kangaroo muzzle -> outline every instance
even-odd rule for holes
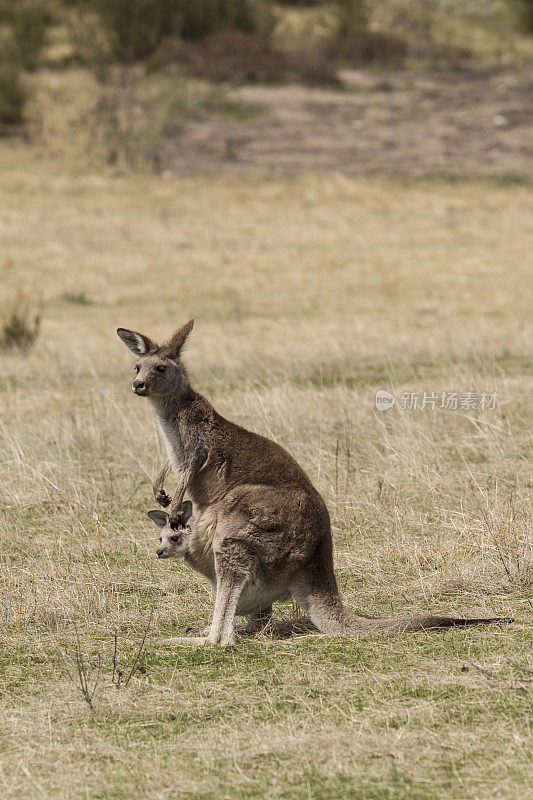
[[[149,392],[149,388],[147,384],[143,381],[135,380],[132,385],[133,392],[139,396],[146,396]]]

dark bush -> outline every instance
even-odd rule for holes
[[[91,6],[99,14],[104,28],[110,39],[112,55],[121,62],[132,62],[150,55],[160,44],[164,36],[172,32],[178,3],[173,0],[92,0]]]
[[[533,0],[518,0],[518,14],[519,26],[522,31],[529,34],[533,34]]]
[[[51,20],[51,14],[46,4],[33,0],[33,2],[23,2],[13,5],[10,20],[11,36],[7,48],[10,59],[17,62],[25,69],[32,70],[38,68],[40,55],[46,40],[47,30]]]
[[[353,65],[359,66],[368,63],[377,62],[400,65],[407,54],[407,46],[405,40],[396,34],[380,31],[369,30],[369,5],[366,0],[335,0],[338,8],[338,27],[337,34],[329,46],[329,54],[332,59],[342,59]]]
[[[339,22],[339,36],[349,36],[355,33],[360,33],[367,30],[368,26],[368,10],[366,0],[336,0],[336,4],[338,8]]]
[[[291,6],[303,8],[309,8],[321,6],[325,5],[325,0],[277,0],[277,4],[283,6]]]
[[[288,68],[288,61],[284,55],[273,50],[268,39],[240,31],[226,30],[214,34],[199,42],[163,45],[154,57],[154,62],[163,65],[174,62],[184,64],[188,75],[214,81],[220,81],[238,84],[249,82],[268,82],[280,79],[286,75]]]
[[[245,83],[270,82],[285,80],[297,80],[312,84],[326,84],[339,83],[331,60],[322,50],[283,52],[275,49],[268,38],[235,30],[226,30],[214,34],[198,42],[189,42],[178,44],[169,42],[163,45],[148,63],[148,67],[153,70],[160,68],[172,63],[178,63],[183,65],[188,75],[212,81],[230,83],[234,85]]]
[[[179,33],[184,40],[198,40],[220,31],[230,29],[251,33],[256,30],[256,16],[253,4],[250,0],[193,0],[181,0],[176,4],[180,7],[178,12],[179,28]]]
[[[400,37],[396,35],[379,31],[362,30],[341,36],[332,43],[330,56],[346,60],[350,64],[358,66],[373,62],[378,63],[394,64],[396,66],[400,66],[407,55],[408,49],[406,42]]]
[[[334,61],[322,48],[314,48],[313,49],[297,51],[292,53],[289,58],[289,62],[291,67],[291,77],[296,80],[309,85],[340,85],[341,82],[338,76]]]
[[[197,41],[223,30],[234,30],[250,33],[268,29],[272,19],[270,5],[264,0],[90,0],[90,7],[99,14],[104,29],[110,40],[112,55],[121,62],[133,62],[153,54],[166,37],[178,37],[186,41]]]
[[[0,67],[0,126],[6,128],[22,124],[24,120],[24,111],[28,96],[27,91],[22,81],[20,68],[16,65],[12,64],[8,64]]]

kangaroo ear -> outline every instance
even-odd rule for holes
[[[189,522],[192,515],[193,509],[193,503],[189,500],[187,500],[182,503],[181,509],[182,515],[182,524],[185,528]]]
[[[135,355],[140,356],[144,355],[153,349],[158,347],[149,338],[137,332],[122,328],[117,328],[117,334],[126,345]]]
[[[194,325],[194,320],[191,319],[175,332],[169,340],[162,345],[161,349],[168,358],[175,359],[179,357],[181,349],[182,349]]]
[[[148,512],[148,515],[156,525],[160,528],[166,527],[169,518],[167,513],[159,510],[152,510]]]

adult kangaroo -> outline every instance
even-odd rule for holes
[[[167,448],[170,463],[178,478],[178,486],[170,507],[169,524],[176,529],[180,527],[184,493],[188,492],[195,506],[193,525],[197,552],[195,567],[213,582],[216,592],[213,617],[207,638],[191,638],[190,642],[226,645],[234,642],[234,618],[236,613],[251,615],[250,623],[268,619],[274,601],[293,596],[319,630],[327,634],[354,635],[376,632],[389,634],[503,621],[498,619],[455,619],[438,615],[379,620],[357,616],[344,605],[338,589],[333,567],[332,540],[329,515],[323,499],[298,463],[277,443],[241,427],[219,415],[209,402],[192,388],[181,358],[181,351],[193,327],[193,319],[189,321],[160,346],[143,334],[122,328],[117,329],[118,336],[138,358],[132,389],[137,395],[148,397],[152,404]],[[154,487],[157,499],[165,506],[168,501],[163,488],[166,466]]]

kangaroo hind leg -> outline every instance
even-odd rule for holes
[[[253,574],[253,557],[244,543],[234,539],[226,539],[219,544],[215,553],[215,565],[217,577],[216,597],[212,622],[207,642],[214,645],[219,644],[223,646],[234,643],[234,620],[241,592]]]

